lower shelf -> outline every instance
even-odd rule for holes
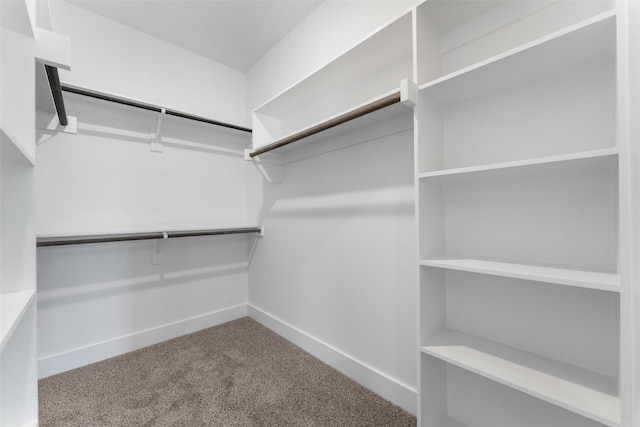
[[[25,312],[35,297],[35,290],[27,290],[23,291],[4,293],[0,294],[0,352],[2,351]]]
[[[490,379],[609,426],[616,427],[621,424],[620,401],[617,395],[617,380],[613,378],[474,336],[455,331],[448,330],[437,333],[421,351],[426,354]],[[443,427],[460,426],[454,420],[446,421]]]

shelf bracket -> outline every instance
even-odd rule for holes
[[[153,152],[163,153],[162,128],[162,124],[163,120],[166,115],[166,109],[162,107],[158,116],[156,128],[156,133],[151,135],[151,139],[150,150]]]
[[[417,99],[418,89],[417,85],[412,81],[408,79],[403,79],[400,83],[401,102],[405,105],[411,108],[415,107],[417,103]]]
[[[162,250],[162,241],[168,239],[168,235],[165,231],[161,234],[163,235],[162,239],[156,239],[152,255],[152,265],[160,265],[164,263],[163,255]]]
[[[45,142],[60,133],[77,134],[77,118],[72,116],[67,116],[67,125],[65,126],[61,125],[57,114],[52,114],[44,111],[36,110],[36,144],[39,145]]]
[[[261,226],[260,229],[259,233],[256,233],[252,238],[252,242],[249,246],[248,257],[248,261],[249,265],[251,264],[252,260],[257,248],[258,243],[260,239],[264,238],[264,226]]]
[[[244,153],[245,155],[245,160],[250,161],[255,165],[258,170],[269,183],[283,183],[283,176],[281,160],[281,156],[277,154],[264,154],[251,157],[251,149],[245,149]]]

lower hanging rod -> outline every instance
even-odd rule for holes
[[[37,247],[62,246],[95,243],[103,243],[160,239],[207,236],[239,234],[261,234],[261,227],[241,227],[239,228],[209,229],[180,231],[158,232],[130,233],[122,234],[100,235],[67,236],[45,237],[37,237]]]
[[[78,87],[66,85],[61,86],[62,91],[107,101],[156,112],[160,112],[164,109],[161,107],[132,100]],[[244,132],[252,133],[251,129],[244,127],[210,119],[185,113],[174,110],[166,109],[165,108],[166,114],[204,123],[228,128]]]
[[[401,102],[401,92],[396,92],[392,94],[329,120],[290,136],[264,146],[249,153],[250,157],[254,157],[287,145],[321,132],[371,113],[381,109],[395,104]]]

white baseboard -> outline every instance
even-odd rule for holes
[[[151,345],[221,324],[247,316],[247,304],[243,304],[224,309],[146,330],[57,354],[40,358],[38,362],[38,378],[43,378],[83,366],[113,357]]]
[[[248,315],[253,319],[335,369],[387,400],[399,406],[415,416],[417,412],[417,391],[409,386],[401,383],[370,366],[317,339],[305,332],[248,303]]]

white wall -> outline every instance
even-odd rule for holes
[[[70,37],[72,42],[71,72],[60,71],[61,82],[129,97],[157,105],[243,126],[248,125],[245,104],[245,75],[240,72],[87,11],[64,1],[51,1],[51,10],[53,31]]]
[[[149,136],[154,129],[153,115],[126,107],[69,96],[65,99],[69,113],[78,117],[78,135],[61,134],[38,146],[36,176],[37,234],[87,234],[122,231],[151,231],[241,225],[246,222],[246,172],[243,151],[247,137],[211,126],[189,123],[182,119],[165,120],[163,153],[150,152]],[[160,247],[164,264],[151,265],[156,242],[149,241],[43,248],[38,249],[38,329],[39,375],[45,376],[89,363],[246,315],[248,276],[248,256],[253,236],[228,236],[163,240]]]
[[[250,267],[249,286],[250,314],[301,346],[376,392],[411,411],[415,411],[416,338],[415,317],[415,223],[414,219],[411,116],[407,114],[395,120],[403,120],[409,130],[333,152],[289,164],[284,169],[285,182],[279,185],[265,184],[264,224],[266,235],[259,243]]]
[[[245,163],[242,152],[249,142],[247,133],[169,116],[164,118],[162,126],[163,153],[151,152],[151,141],[156,133],[157,113],[66,93],[65,104],[69,115],[78,117],[78,135],[61,134],[38,146],[37,185],[37,231],[39,235],[62,233],[80,234],[85,233],[191,228],[204,228],[224,225],[245,224],[247,219]]]
[[[78,135],[61,134],[37,146],[36,189],[37,233],[41,235],[206,228],[247,223],[246,166],[242,151],[250,141],[246,133],[167,116],[163,123],[163,153],[151,152],[150,141],[155,132],[158,114],[66,93],[65,102],[69,114],[78,118]],[[248,259],[253,237],[243,236],[173,239],[161,242],[162,264],[151,264],[156,243],[151,241],[43,248],[38,249],[38,331],[39,377],[43,377],[237,318],[247,314]],[[220,65],[91,14],[66,3],[53,2],[54,29],[71,37],[73,62],[71,73],[61,75],[63,82],[114,93],[221,120],[242,124],[244,119],[244,76]]]
[[[284,336],[386,398],[414,413],[416,409],[416,321],[415,234],[413,182],[413,152],[412,115],[408,114],[341,137],[346,144],[359,140],[364,143],[291,163],[284,167],[284,184],[270,184],[250,169],[249,212],[263,219],[266,235],[259,243],[250,268],[249,313]],[[323,4],[254,66],[247,75],[249,106],[255,107],[322,66],[410,7],[412,2],[330,2]],[[341,145],[335,139],[326,143]],[[394,134],[390,129],[402,130]]]

